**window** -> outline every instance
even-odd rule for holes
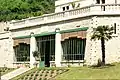
[[[21,43],[20,44],[14,47],[15,55],[16,59],[18,62],[23,61],[29,61],[30,59],[30,45],[29,44]]]
[[[105,11],[105,6],[101,6],[102,11]]]
[[[105,4],[105,0],[96,0],[96,4]]]
[[[66,6],[66,9],[69,10],[69,6]]]
[[[63,11],[65,11],[65,7],[63,7]]]
[[[102,0],[102,4],[105,4],[105,0]]]
[[[100,0],[96,0],[96,4],[100,4]]]
[[[65,40],[60,43],[62,43],[63,53],[63,60],[84,60],[85,47],[86,43],[86,39],[81,39],[76,37],[74,38],[75,37],[71,38]]]
[[[63,11],[69,10],[69,6],[66,6],[61,8],[63,8]]]

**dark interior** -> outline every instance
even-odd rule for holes
[[[39,52],[41,57],[41,61],[44,61],[44,66],[46,67],[50,67],[50,61],[55,61],[55,35],[48,35],[46,36],[37,37],[37,39],[36,37],[38,50]]]
[[[50,67],[50,41],[46,41],[46,44],[45,49],[46,47],[45,52],[45,67]]]

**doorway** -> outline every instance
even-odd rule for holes
[[[41,58],[41,61],[43,61],[45,66],[46,67],[50,67],[50,61],[55,61],[55,35],[48,35],[46,36],[36,37],[38,50],[40,54]]]
[[[45,54],[45,67],[50,67],[50,41],[46,41],[46,44],[45,49],[46,47]]]

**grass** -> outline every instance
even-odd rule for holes
[[[14,68],[10,68],[4,67],[0,67],[1,73],[1,75],[3,75],[12,71],[16,69]]]
[[[67,70],[67,72],[57,76],[56,79],[57,80],[82,80],[89,79],[87,80],[92,79],[110,79],[108,80],[113,79],[120,79],[120,63],[115,63],[111,65],[107,65],[103,67],[84,67],[70,68],[68,72]]]
[[[91,80],[89,79],[98,80],[96,79],[103,80],[103,79],[110,80],[110,79],[114,80],[112,79],[117,80],[115,79],[119,80],[120,78],[120,63],[115,63],[111,65],[108,65],[100,67],[86,67],[88,66],[82,67],[70,67],[69,70],[67,69],[69,68],[35,68],[29,71],[27,71],[27,72],[12,79],[13,80],[49,80],[47,79],[54,80]],[[67,70],[69,71],[63,71],[66,70]]]

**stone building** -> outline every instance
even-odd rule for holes
[[[58,67],[70,65],[73,66],[79,66],[83,65],[83,63],[87,65],[92,65],[97,64],[99,58],[100,60],[101,58],[101,46],[100,41],[90,41],[92,29],[100,25],[107,25],[112,26],[115,28],[115,32],[113,35],[113,39],[110,40],[106,42],[106,63],[119,62],[120,60],[120,22],[120,0],[57,0],[55,3],[55,13],[47,14],[46,14],[42,16],[29,18],[21,20],[12,21],[8,22],[5,28],[6,31],[0,33],[0,66],[15,67],[19,65],[26,64],[30,64],[31,68],[35,62],[35,58],[33,56],[33,52],[36,51],[40,52],[41,62],[43,62],[46,67],[50,67],[53,63],[54,64]]]

